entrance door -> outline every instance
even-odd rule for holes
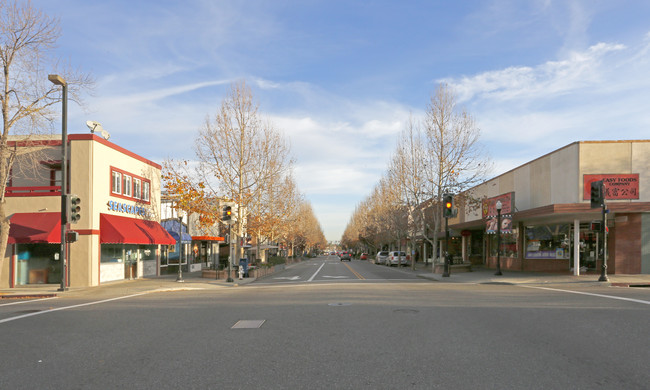
[[[137,277],[138,250],[128,249],[125,254],[125,262],[124,260],[125,268],[125,272],[124,279],[136,279]]]
[[[589,269],[596,269],[597,262],[601,257],[601,247],[600,232],[590,230],[590,224],[580,224],[579,244],[580,262],[580,267],[586,267]],[[572,242],[571,255],[571,265],[574,265],[573,258],[573,246],[577,244]],[[571,229],[570,236],[573,241],[574,233],[573,225],[571,225]]]

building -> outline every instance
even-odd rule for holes
[[[650,140],[631,140],[627,141],[587,141],[575,142],[496,177],[457,196],[458,217],[448,220],[453,238],[450,250],[467,262],[495,267],[498,259],[503,270],[566,272],[600,272],[602,264],[604,243],[602,231],[596,229],[603,218],[602,208],[591,208],[590,192],[591,182],[603,180],[605,184],[607,240],[607,272],[615,274],[650,274],[650,154]],[[501,230],[496,225],[498,200],[501,205]],[[501,247],[498,253],[497,236],[501,237]]]
[[[68,134],[68,191],[81,199],[80,219],[77,223],[69,224],[69,229],[78,232],[78,241],[68,243],[68,264],[65,285],[73,287],[96,286],[106,282],[159,274],[162,250],[176,242],[160,224],[160,165],[133,153],[95,134]],[[61,245],[61,136],[32,138],[28,143],[15,138],[11,141],[18,147],[29,151],[16,160],[5,196],[7,212],[11,223],[0,283],[3,288],[29,284],[48,283],[61,284],[62,270],[60,255]]]

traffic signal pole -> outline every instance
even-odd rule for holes
[[[604,200],[604,195],[603,193],[602,216],[602,224],[601,228],[603,240],[603,263],[601,269],[601,274],[598,281],[605,281],[605,282],[609,280],[607,274],[607,240],[608,236],[607,227],[607,213],[606,206]]]

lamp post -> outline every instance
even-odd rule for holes
[[[501,241],[501,216],[502,204],[500,200],[496,202],[497,216],[497,262],[495,275],[502,275],[500,263]]]
[[[67,215],[67,195],[68,191],[67,184],[67,98],[68,91],[66,81],[59,75],[53,74],[48,76],[48,80],[54,84],[62,87],[62,147],[61,170],[61,247],[60,251],[61,265],[61,283],[58,291],[65,291],[68,289],[67,282],[67,255],[65,237],[66,239]]]
[[[182,216],[180,208],[177,210],[179,222],[179,228],[178,232],[179,236],[179,245],[178,243],[179,255],[178,264],[179,264],[178,268],[178,272],[176,282],[184,282],[182,274],[182,250],[183,246],[182,237]]]

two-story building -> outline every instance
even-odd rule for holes
[[[115,144],[95,134],[68,134],[68,161],[67,172],[69,193],[77,195],[81,200],[80,220],[67,228],[78,233],[78,241],[66,244],[68,254],[67,285],[73,287],[96,286],[106,282],[159,274],[162,246],[172,245],[176,242],[160,224],[160,165]],[[60,254],[61,244],[61,135],[48,137],[31,138],[28,145],[16,137],[11,141],[19,148],[34,148],[34,153],[24,153],[16,160],[5,196],[7,213],[10,217],[11,224],[0,283],[2,288],[41,283],[61,283],[62,270]]]

